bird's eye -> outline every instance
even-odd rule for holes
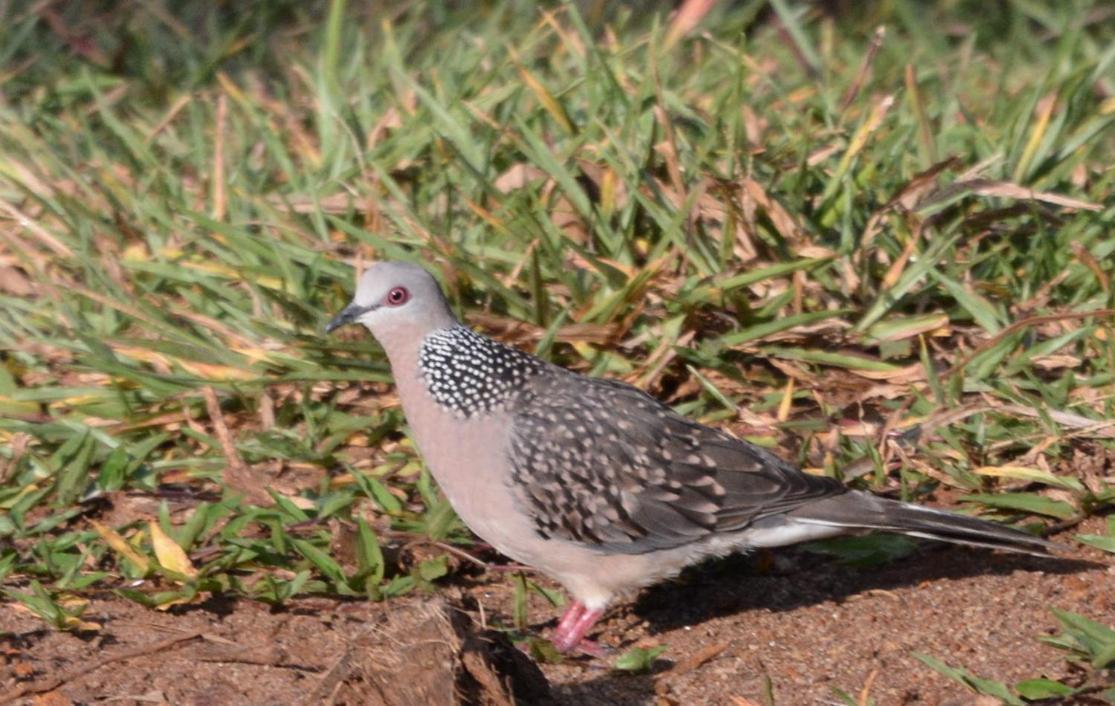
[[[410,296],[408,290],[403,287],[396,287],[390,290],[386,298],[387,305],[395,306],[399,306],[407,302]]]

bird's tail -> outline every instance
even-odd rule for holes
[[[892,532],[953,543],[1045,556],[1064,548],[1059,545],[1028,533],[997,523],[955,513],[892,500],[857,491],[852,491],[805,505],[787,514],[799,522],[845,528],[849,530],[872,530]]]

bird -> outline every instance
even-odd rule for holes
[[[434,277],[423,267],[403,261],[373,262],[360,277],[352,301],[325,326],[326,334],[346,324],[363,324],[385,350],[412,438],[433,477],[465,526],[499,552],[556,580],[572,596],[550,639],[559,652],[601,653],[588,634],[616,599],[679,574],[683,568],[709,558],[850,534],[877,531],[1046,556],[1056,545],[1027,532],[965,515],[893,500],[849,488],[836,478],[809,474],[765,449],[684,417],[638,388],[617,380],[587,376],[551,363],[476,332],[458,320]]]

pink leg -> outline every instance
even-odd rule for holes
[[[560,620],[555,632],[555,639],[560,639],[560,636],[567,634],[572,630],[578,619],[582,616],[586,609],[584,605],[578,601],[573,601],[565,610]]]
[[[584,639],[586,634],[603,614],[603,609],[588,610],[580,601],[574,601],[567,609],[561,619],[552,639],[553,644],[558,651],[564,653],[579,649],[589,654],[598,654],[599,648]]]

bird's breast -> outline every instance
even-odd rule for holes
[[[508,455],[510,423],[498,414],[482,414],[465,417],[439,404],[424,387],[422,379],[416,376],[410,379],[396,378],[407,420],[421,456],[454,510],[470,530],[504,554],[523,563],[536,564],[537,534],[509,485],[510,473]]]

